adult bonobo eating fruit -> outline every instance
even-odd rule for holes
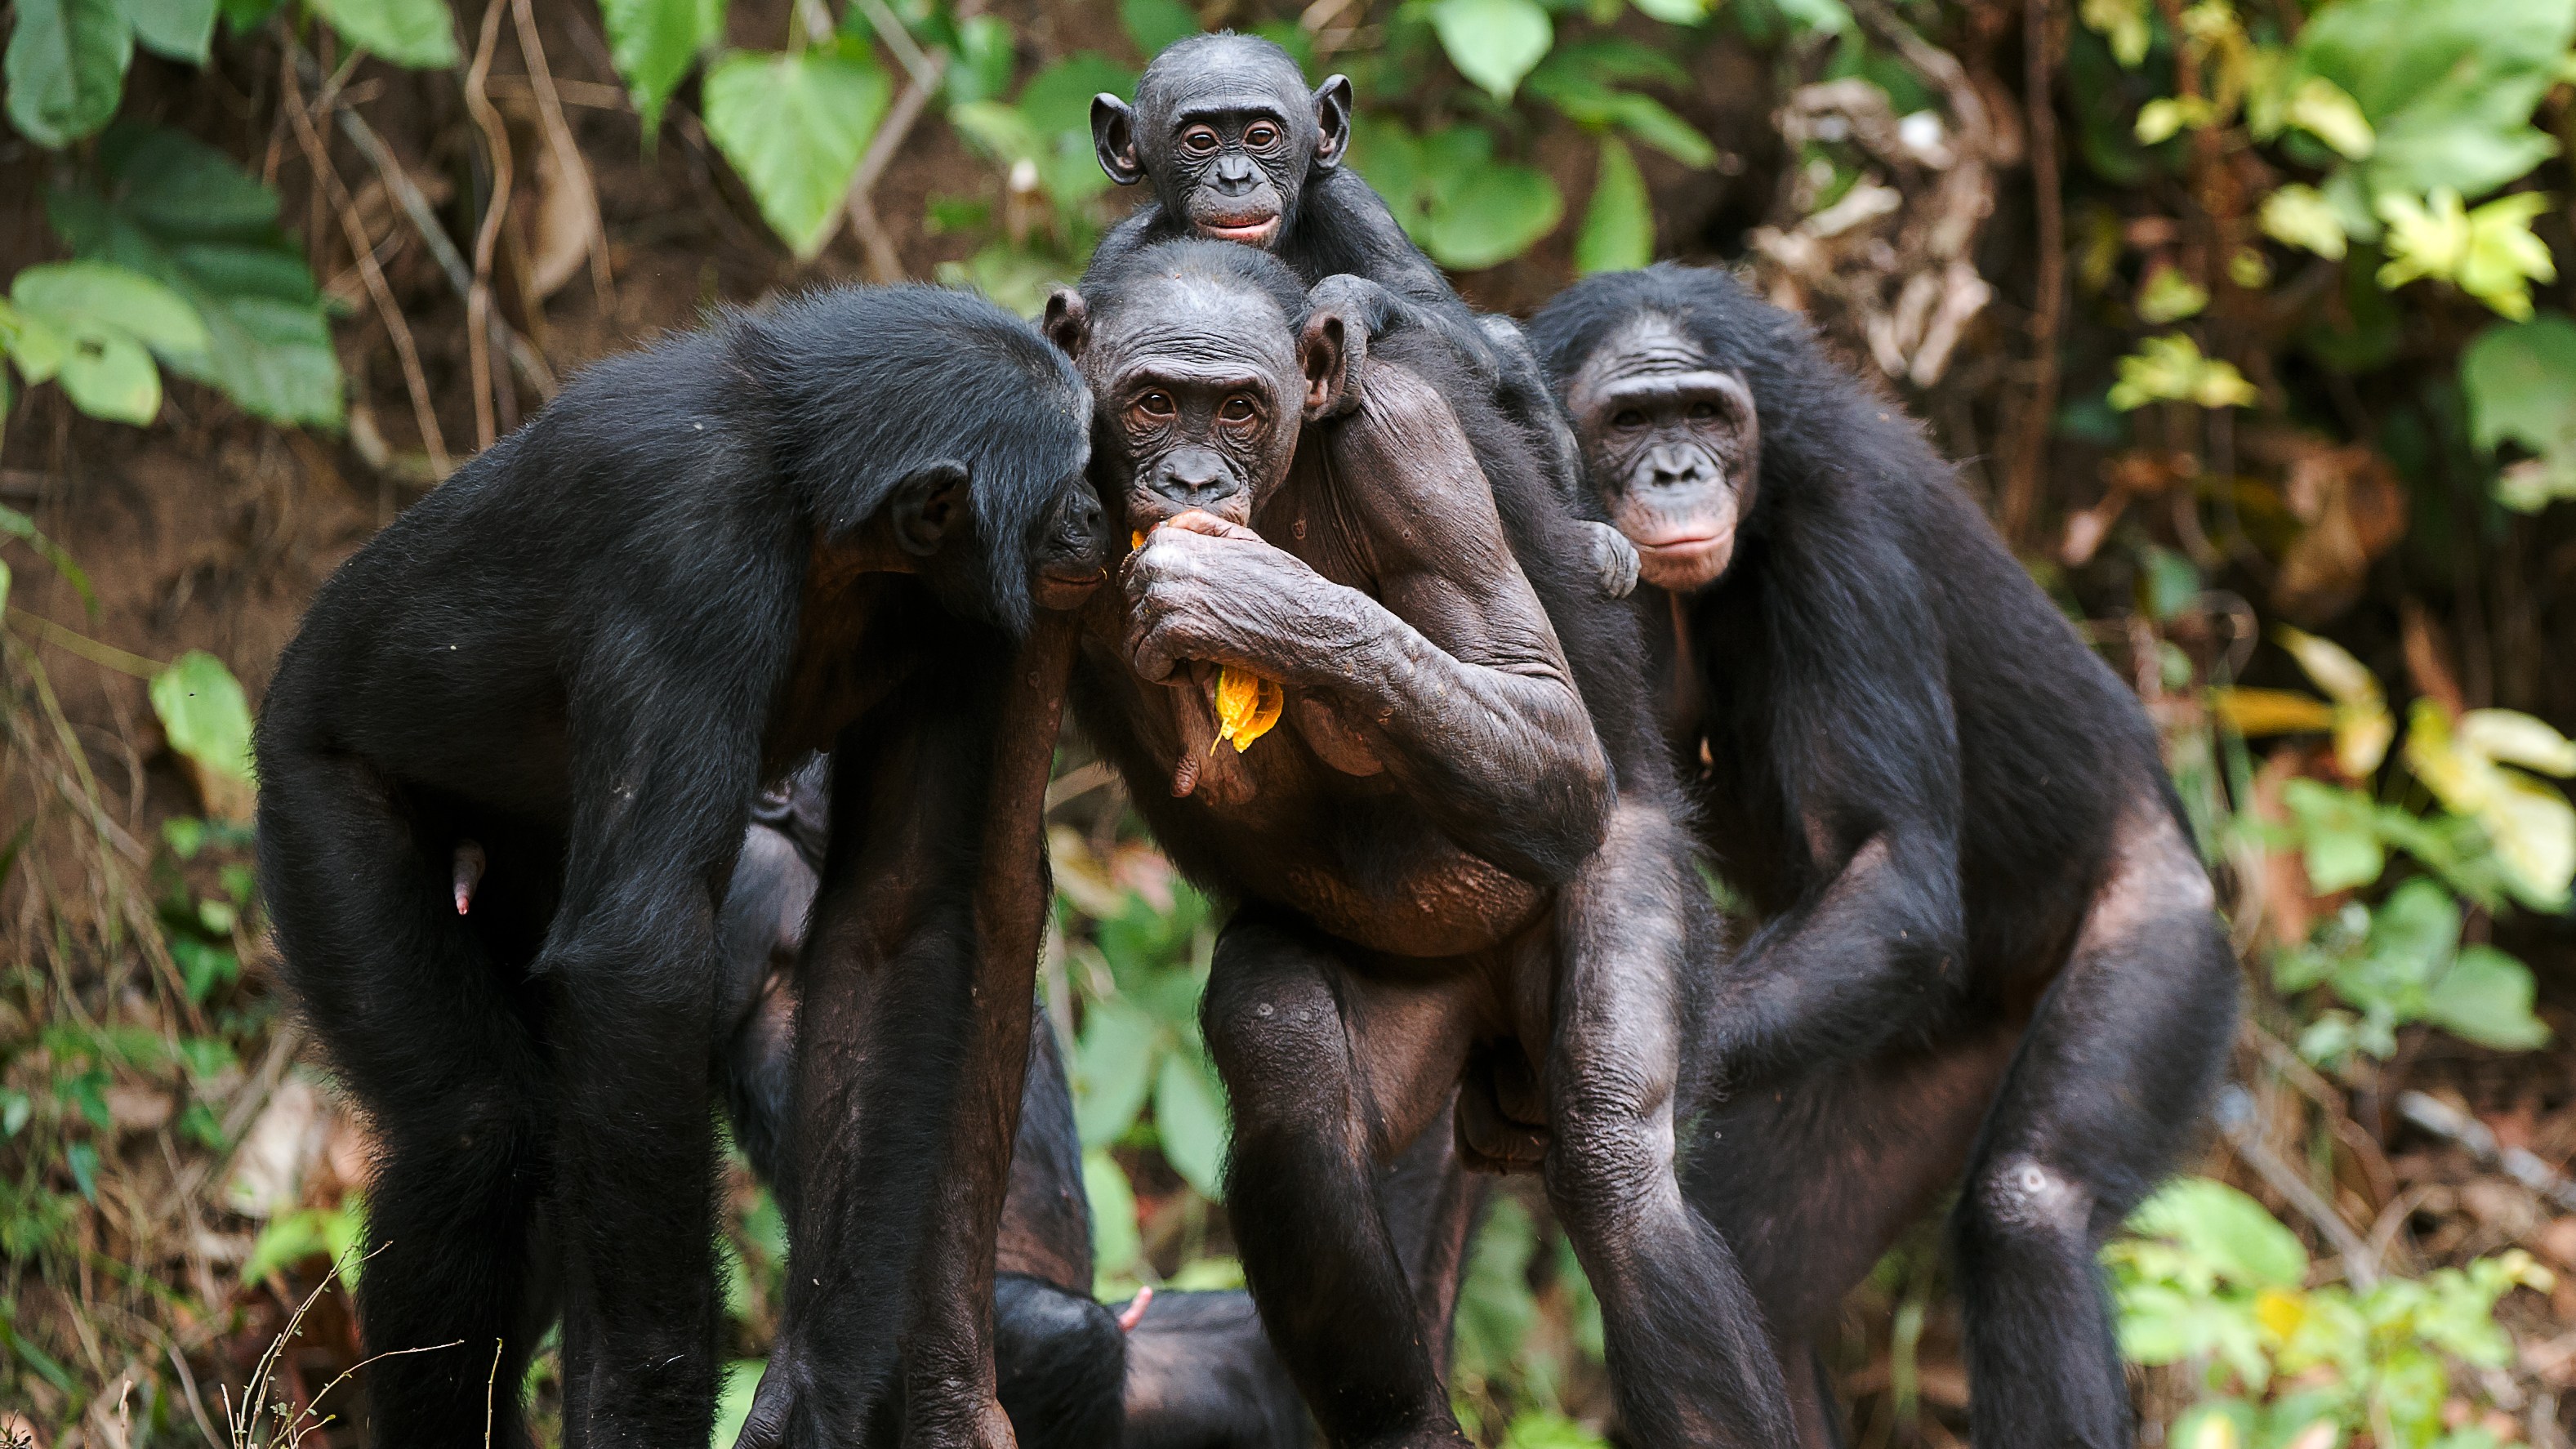
[[[1099,508],[1084,477],[1090,401],[1075,371],[1028,325],[969,295],[908,288],[817,294],[603,363],[402,516],[333,575],[282,658],[258,730],[260,866],[289,984],[380,1144],[360,1296],[375,1444],[527,1443],[515,1388],[550,1321],[562,1314],[567,1437],[597,1445],[705,1443],[719,1325],[708,1071],[720,973],[714,925],[757,787],[817,747],[834,750],[838,799],[808,960],[795,1148],[804,1170],[784,1339],[762,1399],[773,1437],[852,1443],[903,1356],[906,1412],[939,1428],[998,1424],[985,1339],[992,1242],[1025,1048],[1030,984],[1046,895],[1039,817],[1072,621],[1031,607],[1075,603],[1106,562]]]
[[[1576,449],[1528,343],[1509,318],[1477,316],[1405,233],[1383,200],[1361,178],[1341,165],[1350,140],[1351,88],[1346,77],[1332,75],[1310,93],[1294,58],[1267,39],[1227,32],[1186,38],[1159,52],[1139,79],[1134,108],[1106,92],[1093,98],[1092,120],[1097,157],[1107,174],[1122,187],[1151,181],[1155,197],[1102,238],[1093,265],[1116,265],[1140,247],[1186,238],[1234,242],[1267,250],[1375,338],[1400,326],[1425,328],[1453,348],[1478,387],[1491,392],[1511,421],[1528,431],[1546,479],[1580,518],[1592,506],[1582,487]],[[1637,554],[1614,527],[1581,528],[1602,592],[1623,598],[1637,581]],[[1376,285],[1350,288],[1350,277]]]
[[[1355,317],[1310,300],[1280,263],[1246,247],[1181,241],[1114,258],[1050,301],[1048,332],[1079,359],[1098,406],[1093,474],[1123,536],[1148,535],[1085,617],[1074,704],[1177,866],[1233,909],[1217,943],[1203,1011],[1205,1035],[1235,1112],[1227,1202],[1249,1282],[1274,1341],[1332,1444],[1462,1445],[1431,1341],[1370,1179],[1459,1098],[1459,1147],[1473,1158],[1536,1165],[1600,1300],[1624,1434],[1637,1445],[1777,1443],[1789,1432],[1778,1374],[1727,1246],[1682,1200],[1675,1169],[1702,1081],[1693,1049],[1715,977],[1715,921],[1678,826],[1669,766],[1642,710],[1634,622],[1596,593],[1567,514],[1533,467],[1528,441],[1418,328],[1367,338]],[[1246,724],[1230,718],[1222,681],[1237,671],[1280,692]]]
[[[1648,631],[1669,744],[1696,786],[1704,843],[1763,918],[1711,1015],[1714,1068],[1727,1093],[1690,1190],[1739,1252],[1792,1381],[1807,1443],[1835,1442],[1821,1371],[1798,1373],[1851,1287],[1932,1198],[1958,1184],[1953,1238],[1967,1317],[1975,1441],[1981,1446],[2127,1443],[2130,1411],[2094,1251],[2184,1148],[2230,1047],[2238,979],[2211,894],[2141,706],[2029,579],[1909,420],[1826,361],[1803,325],[1716,272],[1662,266],[1580,282],[1534,319],[1533,335],[1563,389],[1607,510],[1641,547],[1648,587],[1633,602]]]

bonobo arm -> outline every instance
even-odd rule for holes
[[[1311,522],[1343,522],[1358,534],[1343,541],[1375,574],[1378,597],[1333,582],[1254,532],[1193,512],[1158,530],[1127,566],[1131,655],[1146,678],[1159,679],[1181,658],[1240,664],[1328,700],[1455,843],[1516,874],[1547,884],[1563,880],[1601,841],[1612,796],[1607,760],[1548,618],[1510,550],[1487,483],[1459,421],[1436,390],[1410,369],[1382,361],[1367,371],[1363,405],[1300,444],[1326,451],[1330,498],[1315,497]]]
[[[1957,1003],[1967,972],[1958,849],[1962,806],[1958,735],[1937,635],[1917,569],[1889,548],[1855,541],[1836,548],[1836,568],[1778,557],[1764,562],[1784,584],[1774,636],[1792,642],[1771,672],[1768,755],[1808,855],[1807,888],[1792,906],[1757,932],[1732,969],[1716,1012],[1717,1063],[1732,1091],[1770,1075],[1864,1056],[1902,1031],[1921,1029]]]

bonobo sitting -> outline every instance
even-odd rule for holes
[[[808,1185],[791,1226],[797,1261],[771,1419],[807,1436],[855,1431],[887,1396],[901,1344],[906,1412],[934,1429],[996,1423],[983,1307],[1022,1063],[1032,974],[1046,897],[1039,824],[1071,621],[1032,624],[1032,603],[1077,601],[1107,558],[1085,468],[1089,399],[1074,370],[1025,323],[968,295],[917,288],[815,294],[603,363],[381,532],[326,583],[280,662],[258,729],[260,867],[289,985],[380,1144],[360,1301],[376,1445],[526,1444],[517,1385],[551,1319],[563,1317],[566,1437],[596,1445],[706,1443],[719,1326],[707,1064],[718,993],[717,913],[758,785],[820,746],[834,750],[839,804],[813,932],[796,1130]]]
[[[1981,1446],[2127,1443],[2131,1412],[2094,1252],[2186,1146],[2232,1042],[2238,973],[2144,711],[2021,568],[1908,419],[1824,359],[1805,326],[1717,272],[1664,266],[1580,282],[1535,318],[1532,333],[1563,388],[1608,512],[1640,546],[1648,585],[1633,602],[1650,638],[1667,737],[1700,802],[1703,841],[1763,918],[1712,1014],[1714,1066],[1727,1093],[1690,1190],[1742,1257],[1785,1366],[1810,1384],[1796,1404],[1808,1445],[1837,1442],[1821,1369],[1800,1373],[1852,1287],[1931,1199],[1960,1185],[1952,1229],[1967,1321],[1975,1442]]]
[[[1073,692],[1080,721],[1122,771],[1147,822],[1180,869],[1229,906],[1203,1008],[1205,1034],[1235,1111],[1227,1201],[1248,1279],[1270,1332],[1330,1442],[1460,1446],[1434,1350],[1369,1182],[1462,1092],[1504,1119],[1543,1128],[1548,1195],[1599,1295],[1624,1432],[1637,1445],[1779,1443],[1789,1431],[1778,1374],[1727,1246],[1682,1200],[1675,1170],[1701,1075],[1693,1053],[1713,975],[1715,923],[1678,826],[1668,763],[1642,714],[1633,622],[1597,596],[1566,513],[1534,467],[1527,438],[1460,377],[1454,352],[1416,328],[1368,338],[1354,316],[1310,300],[1278,260],[1242,246],[1181,241],[1113,257],[1049,303],[1048,333],[1077,358],[1096,395],[1095,477],[1121,535],[1151,534],[1087,612]]]
[[[1474,314],[1365,181],[1340,165],[1350,140],[1351,86],[1337,74],[1309,93],[1294,58],[1269,40],[1227,32],[1186,38],[1158,53],[1139,80],[1134,109],[1106,92],[1093,98],[1092,119],[1096,151],[1104,171],[1122,187],[1151,181],[1155,196],[1102,238],[1093,265],[1116,266],[1140,247],[1192,237],[1256,246],[1280,258],[1306,286],[1326,285],[1324,293],[1372,339],[1406,325],[1426,329],[1452,347],[1480,388],[1490,389],[1504,414],[1529,433],[1543,476],[1580,519],[1594,506],[1582,484],[1576,446],[1527,341],[1509,318]],[[1624,598],[1637,582],[1638,554],[1617,529],[1588,521],[1579,526],[1605,595]]]
[[[1042,1023],[1034,1030],[995,1263],[994,1344],[1000,1398],[1024,1449],[1307,1449],[1312,1435],[1304,1407],[1243,1292],[1161,1292],[1114,1311],[1092,1298],[1091,1226],[1068,1082],[1052,1031]],[[794,1163],[781,1130],[790,1105],[798,961],[828,830],[828,769],[820,758],[757,801],[719,926],[728,972],[719,1030],[729,1107],[737,1142],[782,1198],[792,1195]],[[1379,1177],[1377,1188],[1436,1350],[1445,1357],[1468,1233],[1487,1180],[1457,1171],[1449,1133],[1435,1126]]]

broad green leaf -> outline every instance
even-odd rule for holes
[[[2265,199],[2259,217],[2265,233],[2287,244],[2301,247],[2333,261],[2344,257],[2349,246],[2345,228],[2325,196],[2314,187],[2296,183],[2281,187]]]
[[[2160,400],[2188,401],[2206,408],[2251,406],[2260,395],[2231,362],[2204,357],[2194,339],[2180,333],[2143,339],[2138,352],[2118,360],[2118,378],[2107,396],[2112,407],[2126,412]]]
[[[1009,22],[994,15],[978,15],[958,23],[958,46],[945,76],[944,86],[951,106],[998,98],[1008,90],[1015,65],[1014,42]]]
[[[1427,251],[1444,266],[1469,271],[1493,266],[1517,256],[1556,227],[1563,215],[1563,199],[1552,179],[1527,167],[1500,163],[1483,166],[1470,173],[1443,204],[1435,206],[1425,243]]]
[[[2470,432],[2478,446],[2490,450],[2509,440],[2542,455],[2576,455],[2576,320],[2551,311],[2522,322],[2492,325],[2471,342],[2460,360],[2460,380],[2468,405]]]
[[[1135,1265],[1142,1247],[1133,1191],[1123,1169],[1104,1147],[1085,1150],[1082,1160],[1084,1183],[1092,1221],[1095,1276],[1104,1287],[1112,1280],[1123,1278]]]
[[[282,6],[284,0],[219,0],[219,8],[230,31],[237,36],[245,35],[259,28]]]
[[[165,57],[201,64],[207,59],[217,8],[216,0],[117,0],[137,40],[147,48]]]
[[[2140,288],[2136,305],[2140,318],[2151,325],[2164,326],[2183,320],[2204,310],[2210,300],[2207,290],[2189,279],[2179,267],[2167,265],[2153,269]]]
[[[1852,27],[1852,15],[1842,0],[1773,0],[1779,10],[1795,29],[1825,35],[1839,35]]]
[[[42,146],[59,149],[102,128],[115,113],[132,53],[133,35],[128,21],[114,0],[16,0],[14,25],[0,72],[5,72],[8,119],[23,135]]]
[[[1132,93],[1137,74],[1099,51],[1077,51],[1063,57],[1033,76],[1020,93],[1016,105],[1031,126],[1044,135],[1079,133],[1088,155],[1091,100],[1102,92],[1125,96]]]
[[[119,126],[103,138],[98,178],[49,196],[48,216],[57,232],[81,258],[114,263],[161,282],[193,306],[211,338],[202,352],[167,356],[174,371],[220,388],[247,412],[278,422],[336,426],[342,417],[341,378],[327,323],[312,277],[294,243],[275,225],[276,195],[242,172],[222,153],[175,131]]]
[[[2499,1050],[2528,1050],[2549,1041],[2549,1029],[2533,1015],[2534,981],[2527,965],[2491,947],[2473,946],[2462,949],[2450,970],[2432,985],[2425,1004],[2424,1018],[2465,1039]]]
[[[1544,58],[1553,40],[1553,28],[1545,10],[1532,0],[1434,0],[1430,14],[1435,33],[1460,74],[1501,101],[1509,101],[1522,79]]]
[[[138,426],[149,424],[158,414],[162,393],[159,373],[144,345],[127,335],[106,331],[75,339],[73,347],[65,354],[57,380],[75,406],[88,415]]]
[[[455,67],[460,58],[454,34],[454,19],[445,0],[308,0],[312,10],[351,44],[385,60],[411,69]]]
[[[628,86],[647,138],[655,134],[665,105],[700,54],[723,42],[726,0],[601,0],[601,13],[615,67]]]
[[[1141,1111],[1153,1084],[1153,1069],[1164,1030],[1154,1018],[1120,1000],[1090,1002],[1073,1059],[1073,1085],[1077,1131],[1086,1146],[1104,1146],[1123,1136]]]
[[[2241,1287],[2298,1287],[2305,1274],[2309,1260],[2297,1237],[2251,1198],[2233,1188],[2206,1178],[2185,1178],[2174,1181],[2141,1206],[2128,1222],[2129,1231],[2172,1241],[2223,1278]]]
[[[2355,102],[2377,137],[2370,157],[2356,168],[2373,191],[2421,194],[2444,184],[2471,198],[2519,177],[2555,151],[2555,142],[2529,124],[2535,108],[2555,79],[2576,34],[2576,0],[2341,0],[2321,8],[2301,30],[2294,50],[2300,68],[2335,84]]]
[[[1601,141],[1599,166],[1594,190],[1575,244],[1574,261],[1579,274],[1642,268],[1653,259],[1654,222],[1646,190],[1627,145],[1613,136]]]
[[[251,718],[241,686],[219,658],[202,650],[189,650],[150,681],[149,696],[172,748],[211,772],[244,782],[251,779]]]
[[[1654,19],[1673,25],[1688,26],[1697,24],[1706,19],[1710,11],[1710,0],[1631,0],[1636,9]]]
[[[2297,824],[2305,868],[2313,891],[2325,894],[2375,883],[2385,869],[2385,853],[2376,828],[2377,808],[2365,794],[2308,779],[2293,779],[2284,787],[2283,800]]]
[[[26,312],[69,326],[77,320],[91,321],[130,335],[165,355],[202,351],[211,339],[194,307],[161,283],[124,268],[92,261],[39,265],[20,272],[11,284],[11,299]]]
[[[889,83],[875,64],[845,51],[816,49],[797,53],[732,55],[712,67],[703,84],[704,120],[708,132],[758,201],[763,216],[801,259],[819,252],[889,98]]]
[[[1142,54],[1151,57],[1178,40],[1200,33],[1201,29],[1197,14],[1179,0],[1119,0],[1119,14],[1127,32]]]
[[[1222,1200],[1228,1118],[1221,1090],[1196,1052],[1174,1051],[1164,1056],[1155,1090],[1155,1123],[1163,1153],[1176,1172],[1203,1196],[1213,1201]]]

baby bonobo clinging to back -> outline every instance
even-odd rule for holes
[[[1110,265],[1153,243],[1194,238],[1251,245],[1277,255],[1323,301],[1360,321],[1373,338],[1406,326],[1423,328],[1450,346],[1511,421],[1532,434],[1533,450],[1552,489],[1585,520],[1597,520],[1574,439],[1529,345],[1510,318],[1476,315],[1404,232],[1387,205],[1360,176],[1340,166],[1350,141],[1351,86],[1337,74],[1309,92],[1294,58],[1267,39],[1223,32],[1178,41],[1155,57],[1139,81],[1134,108],[1106,92],[1093,98],[1092,119],[1097,154],[1106,173],[1122,186],[1151,181],[1155,196],[1102,239],[1093,267]],[[1623,598],[1636,584],[1639,556],[1621,533],[1598,522],[1583,529],[1602,594]]]

